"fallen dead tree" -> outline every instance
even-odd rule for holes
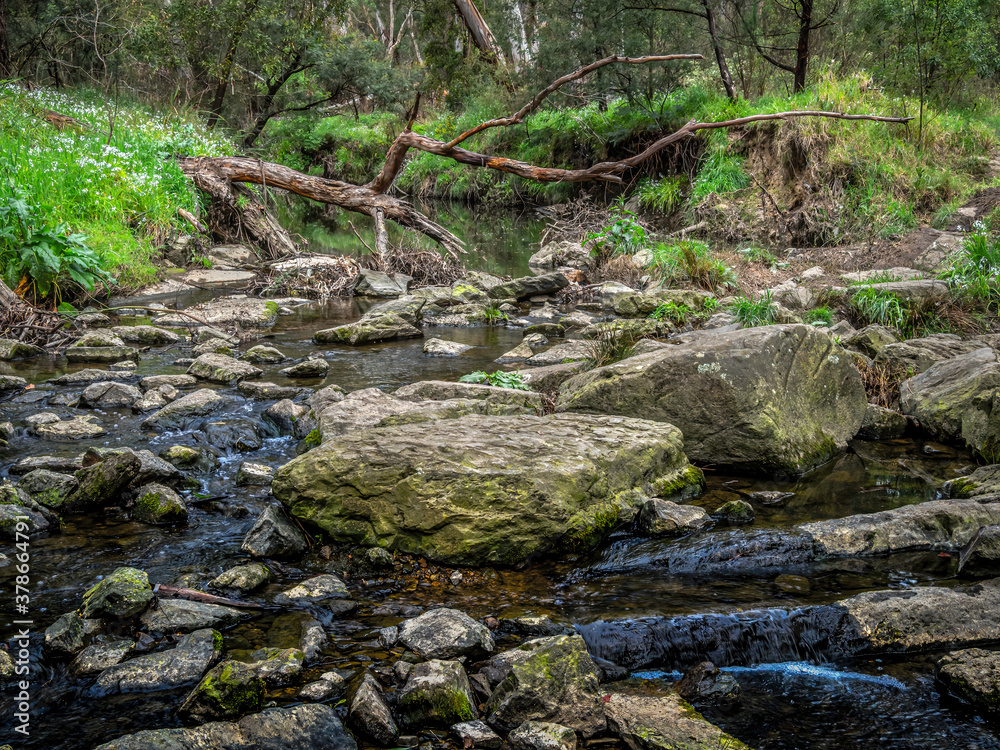
[[[419,106],[419,95],[411,113],[409,123],[393,142],[379,173],[366,185],[358,185],[304,174],[281,165],[244,157],[179,158],[179,166],[197,185],[218,200],[226,200],[225,191],[230,183],[249,183],[282,189],[308,198],[372,217],[375,222],[377,250],[382,253],[386,236],[385,221],[389,220],[434,239],[456,260],[464,245],[454,234],[417,211],[409,202],[387,194],[403,166],[407,153],[412,149],[442,156],[473,167],[492,169],[539,182],[579,182],[592,181],[621,182],[623,173],[640,165],[668,146],[704,130],[737,127],[756,122],[811,117],[896,123],[904,123],[914,118],[818,111],[791,111],[755,115],[718,122],[690,121],[677,131],[659,139],[640,153],[622,160],[603,162],[581,169],[564,169],[539,166],[501,156],[478,153],[461,147],[469,138],[488,129],[515,125],[540,107],[547,97],[564,85],[611,63],[636,65],[675,60],[703,59],[701,55],[664,55],[635,58],[608,57],[585,66],[553,82],[518,111],[507,117],[486,121],[446,142],[415,133],[412,129]],[[270,242],[267,228],[259,231],[265,242]]]

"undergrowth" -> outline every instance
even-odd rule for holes
[[[233,153],[231,144],[181,116],[160,116],[124,100],[108,103],[96,94],[78,90],[72,96],[43,89],[26,92],[12,85],[0,86],[0,205],[6,208],[0,215],[0,262],[7,278],[49,304],[104,280],[125,291],[152,281],[157,271],[153,262],[156,251],[177,220],[178,208],[198,213],[197,192],[169,157],[175,153],[195,156]],[[75,119],[59,129],[44,119],[48,110]]]
[[[743,295],[736,297],[730,308],[731,312],[744,327],[753,327],[770,325],[776,322],[776,308],[771,290],[765,290],[757,299]]]

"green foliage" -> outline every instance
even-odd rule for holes
[[[735,315],[738,321],[745,327],[753,327],[770,325],[774,323],[776,310],[771,290],[766,290],[761,296],[755,299],[745,295],[737,296],[730,308],[731,312]]]
[[[850,305],[863,325],[876,324],[896,328],[902,331],[906,326],[908,316],[907,311],[897,294],[868,286],[855,293],[851,299]]]
[[[691,203],[695,206],[711,194],[723,196],[749,187],[751,180],[749,175],[746,171],[743,158],[729,152],[726,143],[711,146],[705,153],[691,194]]]
[[[833,315],[831,310],[827,306],[822,306],[807,311],[803,317],[805,324],[829,326],[833,324]]]
[[[657,320],[668,320],[677,324],[681,325],[689,321],[696,312],[690,306],[683,304],[678,304],[672,300],[658,305],[654,311],[650,313],[649,318]]]
[[[521,374],[516,372],[508,372],[498,371],[488,374],[483,371],[477,371],[460,377],[458,382],[484,384],[504,388],[526,391],[531,390],[525,383]]]
[[[508,318],[507,314],[500,309],[500,305],[497,301],[492,301],[485,306],[484,313],[485,322],[489,325],[498,325],[507,320]]]
[[[710,297],[705,300],[702,310],[698,310],[682,303],[678,304],[672,300],[660,304],[648,317],[657,320],[667,320],[681,326],[689,322],[707,319],[718,310],[720,302],[716,297]]]
[[[644,248],[646,239],[646,233],[644,229],[638,222],[634,213],[624,208],[623,202],[619,201],[609,209],[609,213],[615,218],[613,222],[602,230],[588,235],[585,239],[585,243],[595,240],[592,254],[603,254],[607,256],[614,256],[626,254],[631,255]]]
[[[879,283],[897,282],[902,279],[897,275],[888,270],[881,270],[860,281],[853,281],[849,282],[849,286],[868,286]]]
[[[970,299],[994,304],[1000,302],[1000,234],[991,234],[983,222],[976,222],[972,232],[964,237],[962,253],[953,260],[951,268],[942,275],[948,279],[956,295]]]
[[[585,369],[592,369],[612,364],[634,355],[636,345],[639,339],[634,330],[627,327],[613,327],[603,329],[596,337],[588,342],[585,364]]]
[[[652,248],[652,267],[655,272],[667,281],[676,282],[687,281],[712,292],[731,286],[736,280],[734,272],[721,261],[713,256],[707,244],[701,241],[685,239],[663,243],[659,243]]]
[[[683,190],[684,178],[680,176],[675,176],[656,180],[648,179],[639,184],[637,192],[640,207],[645,210],[655,211],[664,214],[671,214],[682,206],[685,198]]]
[[[86,245],[86,236],[77,233],[69,234],[64,223],[47,226],[37,212],[28,205],[22,194],[7,198],[6,205],[0,205],[0,265],[3,269],[4,280],[11,288],[33,286],[35,299],[46,299],[51,293],[57,306],[64,295],[63,286],[68,278],[90,292],[95,290],[98,281],[110,287],[112,279],[101,267],[100,257]],[[28,279],[29,283],[22,285],[22,279]]]
[[[170,157],[180,143],[189,155],[221,155],[233,152],[233,146],[220,136],[211,136],[181,117],[154,115],[148,110],[124,99],[119,100],[114,132],[110,138],[105,131],[109,124],[102,97],[80,90],[70,95],[42,89],[29,92],[10,86],[0,88],[0,206],[7,206],[4,226],[8,232],[20,231],[22,241],[28,237],[14,226],[21,221],[13,207],[18,200],[25,203],[34,231],[51,235],[46,243],[61,260],[54,284],[61,285],[61,278],[73,279],[70,269],[81,274],[79,282],[83,287],[104,281],[95,271],[90,251],[99,259],[99,268],[109,272],[119,289],[133,288],[154,280],[156,248],[178,220],[178,207],[196,213],[200,210],[195,189]],[[79,120],[83,129],[58,131],[34,113],[41,108],[56,111]],[[55,263],[43,261],[45,250],[39,244],[38,268]],[[87,237],[85,252],[81,236]]]
[[[738,253],[748,262],[757,263],[761,263],[769,265],[774,264],[776,260],[775,256],[767,249],[753,244],[738,248]]]

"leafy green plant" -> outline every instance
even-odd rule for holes
[[[616,218],[612,223],[600,231],[587,235],[585,242],[596,240],[593,250],[593,254],[619,255],[636,253],[645,246],[646,234],[645,230],[638,222],[634,213],[626,209],[620,200],[609,209],[609,213]]]
[[[90,292],[94,291],[98,282],[109,286],[113,280],[101,267],[100,257],[86,244],[86,236],[78,233],[69,233],[66,224],[46,225],[29,205],[23,195],[17,194],[0,207],[0,257],[3,263],[3,275],[7,284],[25,291],[32,289],[36,300],[48,298],[51,292],[55,305],[59,304],[64,294],[63,286],[68,278]]]
[[[198,264],[202,265],[206,269],[212,267],[212,260],[208,256],[196,255],[191,255],[191,264]]]
[[[496,302],[491,302],[484,308],[484,319],[488,325],[497,325],[508,319],[507,314],[500,309],[500,304]]]
[[[595,338],[588,342],[586,358],[586,369],[591,369],[612,364],[634,355],[636,345],[640,337],[630,328],[613,327],[602,330]]]
[[[687,305],[683,303],[679,304],[671,300],[657,306],[655,310],[648,317],[657,320],[668,320],[677,324],[685,324],[696,312]]]
[[[730,308],[732,312],[744,327],[753,327],[770,325],[775,322],[776,308],[773,299],[773,293],[767,289],[761,296],[756,299],[743,295],[737,297]]]
[[[805,323],[815,325],[822,325],[829,326],[833,324],[833,315],[830,309],[824,305],[807,311],[803,317]]]
[[[530,390],[520,373],[498,371],[489,374],[483,371],[477,371],[460,377],[458,382],[483,384],[503,388],[526,391]]]
[[[775,256],[767,249],[754,245],[749,245],[738,249],[739,254],[748,262],[771,264],[776,262]]]

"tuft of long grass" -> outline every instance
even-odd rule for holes
[[[776,311],[771,290],[766,290],[756,299],[744,295],[738,296],[732,304],[730,310],[744,327],[768,326],[774,323],[776,319],[775,315]]]

